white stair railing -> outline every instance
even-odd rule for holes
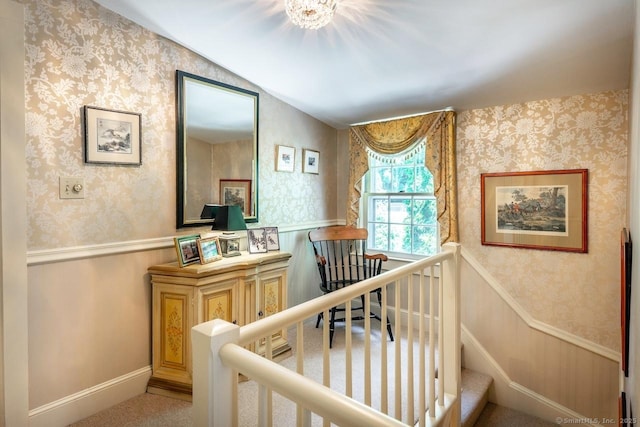
[[[311,426],[311,413],[321,416],[325,425],[332,423],[342,426],[404,426],[408,425],[433,426],[456,426],[460,424],[460,385],[461,379],[459,277],[460,245],[447,243],[440,254],[406,265],[267,317],[241,327],[221,320],[215,320],[197,325],[192,330],[193,364],[193,413],[196,426],[225,427],[238,426],[238,372],[260,385],[256,419],[259,426],[272,426],[272,392],[297,403],[297,426]],[[322,384],[304,376],[304,343],[303,322],[322,313],[327,320],[331,306],[345,306],[345,394],[330,389],[331,369],[329,342],[329,322],[323,322],[323,376]],[[396,313],[393,319],[395,342],[389,345],[394,360],[399,362],[405,353],[408,363],[395,363],[392,368],[394,380],[393,387],[387,383],[388,345],[371,346],[371,317],[364,318],[364,360],[356,362],[364,365],[364,397],[362,402],[353,398],[353,367],[356,363],[351,358],[351,303],[365,294],[365,313],[371,312],[369,292],[382,288],[380,343],[387,343],[386,321],[389,309]],[[271,337],[273,333],[291,327],[296,327],[296,370],[291,370],[271,361]],[[373,384],[371,360],[371,351],[380,351],[380,383]],[[265,358],[245,348],[261,340],[265,343]],[[371,407],[371,389],[380,387],[380,408]],[[388,405],[388,388],[392,392],[395,403],[392,416]],[[402,324],[402,312],[407,312],[406,328]],[[419,299],[418,310],[413,309],[415,297]],[[392,305],[387,307],[389,294],[393,295]],[[414,369],[413,360],[417,356],[418,368]],[[418,354],[414,355],[414,344],[418,344]],[[403,397],[403,378],[407,385]],[[414,417],[414,407],[418,418],[417,425]],[[418,295],[413,295],[416,283]],[[402,412],[403,402],[408,409]],[[386,292],[391,287],[395,292]]]

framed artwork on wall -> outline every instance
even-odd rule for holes
[[[141,165],[141,114],[107,109],[90,106],[84,106],[84,147],[85,163],[139,166]]]
[[[250,214],[251,210],[251,180],[241,179],[226,179],[224,180],[220,179],[220,205],[235,205],[240,206],[242,211],[245,216]]]
[[[198,245],[199,235],[195,234],[196,235],[189,235],[174,238],[179,267],[183,267],[200,261],[200,257]]]
[[[319,159],[320,153],[314,150],[304,149],[303,152],[303,172],[313,174],[319,174]]]
[[[568,170],[538,171],[481,174],[481,236],[483,245],[487,245],[584,253],[588,252],[587,192],[588,182],[588,171],[584,169]]]
[[[289,172],[293,172],[295,165],[295,149],[296,148],[282,145],[276,145],[276,171]]]

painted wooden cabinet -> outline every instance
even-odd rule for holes
[[[192,382],[191,328],[197,324],[218,318],[240,325],[246,324],[286,309],[287,303],[287,268],[291,254],[283,252],[270,252],[262,254],[250,254],[243,252],[241,256],[226,258],[205,265],[195,264],[180,268],[176,262],[152,266],[148,270],[151,276],[152,294],[152,376],[148,384],[148,392],[190,399]],[[272,342],[273,355],[277,357],[290,352],[285,329],[274,334]],[[264,342],[252,344],[250,348],[260,354],[264,354]]]

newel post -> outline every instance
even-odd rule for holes
[[[445,393],[457,396],[456,404],[452,407],[452,425],[459,425],[461,418],[461,310],[460,300],[461,296],[460,275],[461,245],[457,243],[446,243],[443,247],[444,251],[453,252],[453,257],[445,262],[441,272],[443,283],[443,311],[441,320],[444,324],[444,352],[446,356],[444,362],[444,385]]]
[[[236,389],[234,385],[237,379],[233,369],[226,367],[220,357],[220,350],[225,344],[237,342],[239,335],[239,326],[219,319],[195,325],[191,331],[193,367],[193,375],[192,398],[194,426],[199,427],[226,427],[234,425],[235,416],[233,409],[236,396],[232,391]]]

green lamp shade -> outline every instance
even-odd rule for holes
[[[232,231],[239,230],[245,230],[247,229],[242,211],[240,206],[234,205],[219,206],[215,219],[215,222],[212,229]]]

